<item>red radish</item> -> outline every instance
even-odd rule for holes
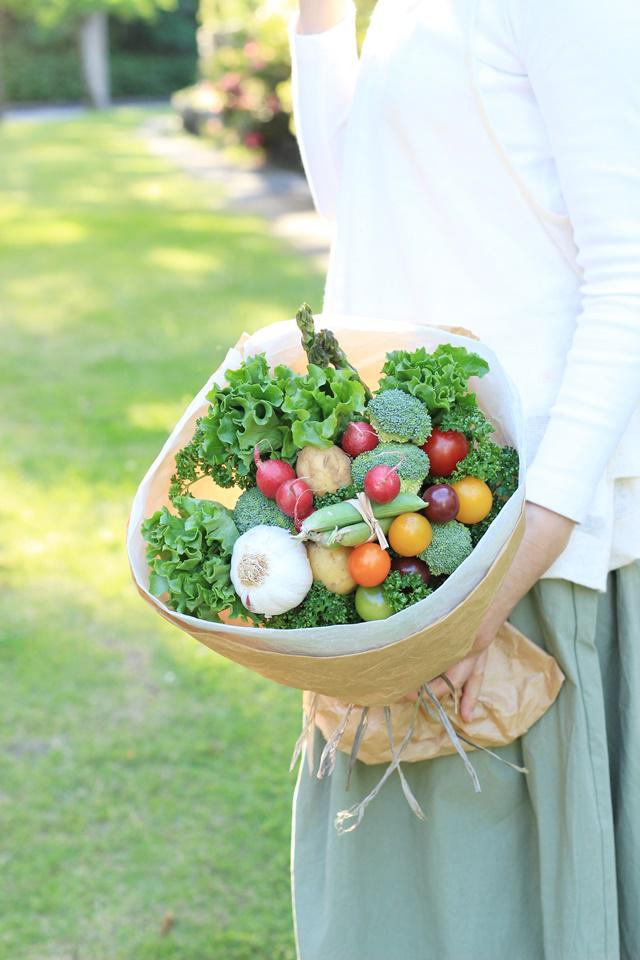
[[[341,447],[350,457],[355,457],[364,452],[374,449],[379,444],[379,439],[372,426],[366,422],[350,422],[346,428],[341,441]]]
[[[401,484],[397,469],[383,464],[380,464],[368,470],[364,479],[364,491],[371,500],[377,503],[387,503],[394,499],[400,492]]]
[[[295,479],[296,475],[292,466],[281,460],[277,459],[261,461],[259,448],[257,445],[254,449],[254,461],[257,467],[256,484],[265,497],[274,500],[280,486],[286,481]]]
[[[300,478],[288,479],[279,487],[275,498],[278,508],[286,515],[296,520],[305,518],[311,514],[314,508],[312,491],[306,482]]]

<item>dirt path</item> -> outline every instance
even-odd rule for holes
[[[169,160],[189,175],[222,188],[224,198],[222,208],[259,216],[267,220],[274,235],[282,238],[311,259],[314,268],[326,272],[332,225],[315,213],[306,181],[302,174],[270,167],[245,167],[231,161],[208,143],[183,132],[176,117],[169,115],[160,115],[150,118],[141,129],[141,133],[152,153]]]

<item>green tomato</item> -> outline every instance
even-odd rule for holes
[[[372,587],[358,586],[355,595],[355,605],[358,613],[364,621],[369,621],[385,619],[393,614],[393,610],[384,597],[382,585]]]

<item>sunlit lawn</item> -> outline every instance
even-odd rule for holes
[[[269,237],[262,222],[217,211],[210,185],[195,183],[149,154],[137,133],[143,114],[122,112],[61,123],[15,124],[0,129],[0,411],[2,511],[0,538],[0,957],[15,960],[283,960],[294,956],[290,917],[288,859],[291,780],[287,766],[299,719],[299,696],[230,665],[171,628],[140,603],[130,585],[123,544],[128,507],[137,482],[157,452],[174,420],[240,331],[291,315],[302,298],[319,305],[321,283],[304,262]]]

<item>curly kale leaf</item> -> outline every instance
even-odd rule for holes
[[[449,477],[433,478],[430,482],[451,483],[471,475],[485,481],[493,493],[493,503],[491,511],[484,520],[469,527],[474,547],[478,543],[509,498],[515,493],[519,482],[519,457],[515,448],[508,446],[502,447],[484,436],[471,450],[466,457],[458,463],[454,471]]]
[[[382,588],[385,599],[392,609],[396,613],[424,599],[433,592],[432,588],[426,584],[420,575],[415,573],[404,574],[399,571],[392,571],[383,582]]]
[[[221,487],[239,486],[245,489],[255,484],[254,447],[259,444],[261,450],[293,464],[299,450],[306,445],[328,448],[354,416],[363,413],[366,401],[364,387],[350,369],[325,369],[312,365],[304,376],[296,374],[289,368],[281,364],[271,371],[263,353],[244,360],[238,369],[226,371],[226,386],[214,385],[207,398],[210,404],[208,412],[198,420],[193,438],[176,456],[176,470],[170,490],[171,497],[185,493],[194,482],[202,477],[210,477]]]
[[[462,347],[441,343],[432,354],[422,347],[414,351],[393,351],[387,354],[379,391],[399,389],[420,399],[432,414],[442,411],[450,411],[456,403],[471,407],[475,406],[475,395],[469,392],[468,381],[471,376],[484,376],[490,368],[484,359]]]
[[[355,498],[357,493],[355,485],[353,483],[342,487],[335,491],[322,494],[318,494],[314,495],[314,510],[318,510],[324,507],[334,505]]]
[[[469,527],[473,546],[475,547],[480,540],[484,535],[493,521],[498,516],[505,502],[495,499],[491,511],[484,520]]]
[[[265,625],[271,628],[286,629],[310,628],[335,625],[351,624],[361,621],[355,608],[355,602],[353,594],[344,596],[333,593],[319,582],[314,582],[304,601],[295,608],[285,613],[273,617],[265,621]]]
[[[474,401],[472,405],[467,397],[464,404],[457,403],[448,411],[442,411],[437,419],[437,427],[443,431],[456,431],[464,434],[470,441],[478,441],[491,435],[495,429],[491,422],[478,406],[474,396]]]
[[[219,621],[221,611],[228,610],[235,616],[249,616],[235,592],[230,579],[230,563],[233,546],[239,534],[230,511],[216,502],[184,496],[175,498],[174,504],[179,514],[173,514],[165,506],[143,522],[141,530],[147,545],[147,558],[150,569],[150,592],[157,597],[168,593],[168,605],[175,611],[205,620]]]
[[[507,446],[503,447],[486,438],[480,440],[469,452],[465,458],[459,462],[450,477],[442,482],[454,482],[468,476],[476,477],[486,482],[496,499],[503,503],[514,493],[518,486],[519,472],[519,460],[517,452],[513,447]]]

